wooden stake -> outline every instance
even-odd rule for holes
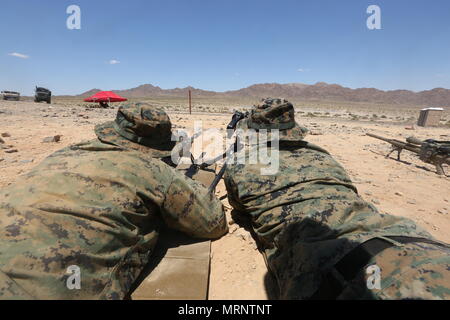
[[[191,97],[191,90],[189,90],[189,113],[192,114],[192,107],[191,100],[192,102]]]

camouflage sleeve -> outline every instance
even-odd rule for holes
[[[175,172],[173,179],[167,191],[165,200],[163,201],[162,212],[163,218],[169,227],[176,229],[196,238],[207,238],[212,239],[222,237],[228,230],[223,205],[214,195],[210,195],[205,187],[199,183],[188,178],[179,172]]]
[[[234,209],[239,211],[241,212],[245,212],[246,210],[245,206],[241,203],[240,198],[239,200],[238,188],[235,182],[232,178],[233,175],[227,170],[225,173],[224,177],[224,181],[226,188],[228,196],[228,200],[230,204]]]

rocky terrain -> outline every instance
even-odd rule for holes
[[[351,109],[347,112],[327,106],[323,109],[312,108],[297,110],[297,121],[312,131],[307,140],[326,148],[348,171],[363,198],[373,203],[382,212],[409,217],[427,230],[440,240],[450,242],[450,178],[436,175],[434,167],[424,163],[405,150],[401,162],[383,157],[390,149],[388,144],[365,135],[369,132],[401,140],[409,136],[415,136],[420,139],[433,138],[440,140],[450,140],[450,128],[443,125],[437,128],[421,128],[413,125],[417,116],[413,111],[405,116],[396,109],[391,112],[365,109]],[[51,105],[23,101],[19,102],[0,101],[0,189],[14,182],[18,175],[25,173],[51,153],[70,144],[95,137],[93,130],[95,124],[114,119],[117,109],[99,109],[78,100],[78,102],[60,100]],[[230,233],[212,244],[212,259],[209,295],[210,299],[267,299],[270,295],[267,289],[268,279],[264,261],[249,233],[239,225],[232,221],[224,187],[221,182],[217,190],[217,195],[222,198],[230,223]],[[186,113],[186,105],[168,107],[167,110],[176,128],[192,129],[195,121],[202,120],[204,128],[224,128],[230,119],[232,109],[238,107],[238,103],[230,107],[210,99],[203,109],[196,107],[192,116]],[[155,101],[156,105],[165,105],[165,101]],[[447,173],[450,174],[450,168],[446,167]]]

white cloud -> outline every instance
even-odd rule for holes
[[[30,57],[27,55],[15,52],[14,53],[10,53],[7,55],[11,56],[16,57],[23,59],[27,59]]]
[[[120,61],[113,59],[109,61],[109,64],[113,65],[121,63],[120,62]]]
[[[301,72],[305,72],[305,70],[301,68],[300,68],[296,71]]]

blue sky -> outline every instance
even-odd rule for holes
[[[77,94],[93,88],[110,89],[125,89],[148,83],[165,88],[192,86],[203,89],[221,91],[237,89],[256,83],[275,82],[283,83],[296,82],[311,84],[321,81],[340,84],[351,88],[374,87],[385,90],[406,89],[417,91],[440,87],[450,88],[450,1],[446,0],[370,0],[310,0],[306,1],[296,0],[178,0],[129,0],[125,1],[111,0],[2,0],[0,14],[1,39],[0,46],[0,90],[15,90],[31,95],[35,85],[50,87],[56,94]],[[66,9],[71,3],[81,7],[81,30],[66,29]],[[382,30],[370,30],[366,27],[367,7],[374,4],[381,8]],[[121,63],[110,64],[111,59]],[[14,52],[28,57],[16,56]]]

